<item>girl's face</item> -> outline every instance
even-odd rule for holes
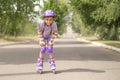
[[[49,26],[53,23],[54,19],[53,17],[45,17],[44,20],[46,25]]]

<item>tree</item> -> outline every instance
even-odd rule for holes
[[[24,28],[25,23],[29,20],[29,16],[27,15],[34,13],[34,8],[36,4],[33,3],[37,0],[10,0],[4,1],[6,0],[0,0],[0,36],[8,35],[12,35],[16,36],[20,33],[21,33]],[[21,24],[21,27],[18,26]]]
[[[106,24],[107,26],[107,34],[106,32],[107,39],[116,40],[118,40],[119,39],[118,30],[119,25],[120,21],[120,0],[98,0],[97,2],[93,2],[93,4],[97,6],[97,8],[91,15],[95,20],[97,22],[101,22]]]
[[[87,29],[91,29],[90,28],[92,29],[101,30],[103,31],[98,33],[98,31],[96,31],[101,39],[110,39],[115,40],[119,39],[118,29],[120,22],[120,0],[96,0],[98,1],[94,0],[70,0],[71,2],[71,4],[76,11],[80,14],[82,22],[83,22],[85,26],[89,27],[91,27]]]
[[[94,31],[93,25],[94,27],[95,22],[94,24],[94,19],[89,15],[93,12],[91,11],[94,11],[96,7],[88,2],[88,0],[69,0],[71,1],[70,5],[72,6],[73,10],[72,10],[74,14],[73,17],[73,25],[74,23],[73,28],[74,30],[75,26],[77,30],[81,30],[76,32],[80,32],[80,34],[84,36],[89,35],[93,35]],[[74,25],[77,24],[77,27]],[[92,27],[93,29],[92,31]]]

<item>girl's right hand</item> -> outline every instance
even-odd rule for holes
[[[43,41],[41,41],[39,42],[40,46],[45,46],[45,42]]]

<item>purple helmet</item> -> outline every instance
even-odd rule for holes
[[[51,16],[54,17],[55,15],[54,11],[50,10],[46,10],[43,14],[43,17]]]

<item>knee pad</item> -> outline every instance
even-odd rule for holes
[[[52,54],[53,52],[53,46],[48,46],[48,54]]]
[[[41,51],[40,51],[43,55],[46,51],[46,46],[42,46],[41,49]]]

